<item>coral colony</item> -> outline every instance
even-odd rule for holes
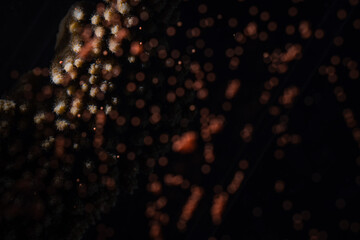
[[[231,30],[229,45],[224,44],[224,63],[222,67],[214,64],[214,50],[203,35],[211,35],[213,26],[224,21],[224,15],[211,16],[207,14],[209,5],[202,3],[197,4],[198,18],[193,27],[183,30],[179,15],[180,0],[106,0],[95,5],[87,2],[74,3],[60,24],[53,60],[49,69],[36,68],[21,77],[13,90],[0,101],[0,196],[1,239],[81,239],[90,226],[97,224],[102,215],[112,210],[121,194],[133,192],[137,187],[140,174],[148,179],[146,187],[152,200],[147,204],[145,214],[149,221],[149,237],[156,240],[165,239],[196,230],[187,228],[196,214],[199,223],[205,213],[210,216],[212,226],[220,226],[252,169],[260,163],[256,160],[263,152],[253,151],[252,144],[265,148],[268,140],[260,134],[269,128],[276,147],[271,156],[278,161],[285,159],[287,146],[297,147],[302,141],[301,135],[287,131],[290,121],[290,111],[308,83],[295,77],[289,85],[286,79],[289,69],[306,54],[308,41],[320,41],[328,29],[314,29],[310,22],[302,19],[284,27],[286,36],[299,35],[301,42],[289,42],[274,49],[262,48],[262,60],[270,77],[263,81],[261,90],[256,89],[254,109],[266,108],[266,115],[272,122],[260,125],[264,115],[259,116],[258,123],[241,123],[235,129],[242,143],[241,154],[225,169],[221,180],[207,180],[217,159],[216,150],[216,138],[226,127],[227,122],[238,121],[234,113],[236,104],[241,108],[243,82],[238,71],[241,59],[251,42],[266,43],[279,27],[268,11],[260,11],[257,6],[249,5],[246,10],[253,20],[240,24],[236,17],[229,17],[225,25]],[[356,60],[334,54],[327,65],[318,67],[319,76],[326,77],[340,103],[346,103],[346,91],[338,84],[337,71],[348,71],[351,79],[359,79]],[[360,132],[351,105],[343,108],[343,117],[360,147]],[[289,219],[295,230],[301,231],[310,214],[305,208],[301,213],[295,211]],[[193,174],[174,170],[181,162],[192,161],[199,165],[199,173]],[[183,34],[188,40],[184,50],[174,49],[168,41],[178,34]],[[346,9],[356,7],[359,1],[351,0],[344,8],[337,11],[337,22],[348,18]],[[298,13],[297,6],[302,0],[292,0],[287,14],[294,18]],[[324,233],[314,227],[309,230],[310,239],[324,239]],[[285,184],[282,180],[275,180],[274,189],[277,194],[284,192]],[[340,222],[340,228],[352,224],[351,232],[358,232],[360,228],[357,222]],[[282,202],[283,210],[290,212],[294,203],[288,200]],[[336,47],[342,46],[343,38],[337,37],[331,40]],[[217,68],[226,67],[227,76],[217,76]],[[216,240],[215,230],[204,235],[210,240]],[[360,29],[360,20],[353,21],[353,29]],[[217,88],[217,81],[226,81],[225,88]],[[263,213],[260,208],[254,208],[254,217]],[[167,211],[167,206],[178,209],[176,213]],[[199,175],[205,180],[194,180],[193,175]],[[240,0],[232,4],[243,4]],[[311,106],[311,98],[306,101]],[[204,181],[211,185],[205,187]]]
[[[6,239],[36,239],[44,237],[48,239],[79,239],[89,224],[95,223],[102,213],[114,205],[118,191],[131,191],[136,185],[136,175],[138,171],[145,171],[146,161],[161,157],[171,148],[171,142],[186,130],[194,114],[190,109],[194,93],[193,89],[184,87],[185,68],[181,62],[175,67],[166,65],[165,61],[157,57],[156,49],[160,46],[164,49],[165,40],[157,37],[167,22],[171,22],[172,12],[168,6],[176,7],[177,1],[141,4],[137,1],[122,1],[108,1],[95,7],[85,3],[75,4],[61,22],[56,47],[56,55],[49,71],[42,69],[37,69],[23,77],[15,91],[9,96],[9,100],[1,100],[1,176],[2,214],[6,220],[1,229]]]

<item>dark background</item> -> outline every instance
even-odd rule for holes
[[[211,236],[223,239],[359,239],[360,223],[359,203],[360,199],[359,146],[353,137],[351,128],[347,127],[343,115],[344,109],[352,109],[355,119],[360,120],[360,78],[350,79],[345,67],[337,67],[338,81],[335,85],[342,87],[347,94],[346,102],[339,102],[334,93],[334,86],[317,72],[321,65],[329,65],[331,56],[350,57],[355,61],[359,60],[360,31],[353,28],[353,21],[360,17],[359,6],[352,6],[345,0],[328,0],[314,1],[306,0],[296,5],[293,1],[255,1],[240,3],[236,1],[209,2],[207,15],[215,17],[220,13],[224,17],[204,33],[203,39],[215,52],[210,61],[214,64],[218,79],[216,84],[209,87],[212,98],[207,103],[215,112],[220,110],[216,107],[217,93],[228,85],[226,80],[236,77],[241,78],[242,86],[239,95],[234,101],[232,111],[227,114],[227,124],[223,132],[215,139],[217,160],[213,166],[211,176],[202,176],[195,171],[186,171],[187,177],[203,187],[206,192],[211,192],[215,184],[222,184],[232,178],[234,166],[240,159],[248,159],[250,164],[244,183],[238,192],[230,199],[221,226],[212,226],[208,212],[212,199],[210,194],[205,196],[189,225],[186,233],[178,233],[174,222],[164,229],[165,239],[207,239]],[[0,15],[1,25],[1,93],[7,92],[15,81],[10,75],[13,70],[23,73],[35,67],[48,67],[52,57],[59,22],[74,1],[21,1],[15,0],[2,3]],[[114,239],[148,239],[148,220],[144,214],[147,202],[152,199],[145,189],[146,183],[143,179],[134,194],[121,196],[115,209],[103,217],[101,223],[115,230]],[[244,46],[245,52],[238,70],[230,71],[223,52],[229,47],[234,47],[233,30],[228,27],[227,19],[237,17],[240,29],[246,26],[248,22],[258,20],[248,14],[249,7],[255,5],[260,11],[268,10],[280,30],[270,35],[267,42],[250,41]],[[288,72],[280,77],[280,84],[267,105],[259,104],[258,99],[263,89],[264,81],[272,76],[261,58],[264,52],[283,47],[287,42],[300,43],[303,47],[303,58],[291,64]],[[300,144],[284,147],[285,157],[279,160],[274,157],[274,152],[279,149],[276,142],[277,138],[272,132],[273,125],[279,122],[280,116],[275,117],[268,114],[269,105],[277,105],[277,98],[285,88],[294,84],[302,91],[291,109],[284,109],[283,114],[289,118],[287,133],[300,135],[302,140]],[[189,43],[184,35],[186,29],[196,26],[201,17],[197,9],[199,1],[186,1],[181,7],[183,27],[177,31],[177,38],[169,40],[171,45],[184,51]],[[305,40],[296,35],[290,39],[284,33],[284,26],[291,23],[296,24],[302,20],[310,21],[312,29],[323,28],[326,36],[320,41],[313,38]],[[254,125],[253,141],[245,144],[240,137],[240,131],[248,122]],[[309,219],[303,221],[303,226],[299,231],[294,228],[295,214],[310,215]],[[98,232],[96,226],[88,231],[84,239],[98,239]],[[274,191],[274,183],[280,180],[285,183],[285,190],[280,194]],[[289,6],[297,5],[299,11],[297,18],[290,18],[288,14]],[[338,9],[345,9],[349,16],[340,22],[336,16]],[[169,206],[166,210],[171,216],[177,216],[182,208]],[[336,36],[342,36],[345,43],[337,48],[332,42]],[[287,201],[291,202],[292,210],[285,211],[282,204]],[[187,163],[187,168],[199,169],[199,163]],[[204,56],[194,54],[194,58],[205,62]],[[186,199],[178,199],[184,203]],[[172,193],[168,191],[169,199]]]

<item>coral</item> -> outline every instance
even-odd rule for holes
[[[107,212],[115,204],[117,196],[122,192],[132,191],[136,186],[136,175],[150,170],[145,164],[147,159],[161,156],[170,149],[170,142],[159,144],[157,138],[166,131],[169,135],[178,134],[189,127],[179,124],[183,116],[188,117],[192,115],[189,109],[193,93],[190,89],[185,92],[179,100],[168,102],[164,93],[167,89],[166,79],[171,75],[177,79],[176,87],[184,84],[185,68],[180,67],[177,71],[167,68],[163,60],[159,59],[149,42],[159,35],[164,28],[147,31],[137,15],[147,9],[147,4],[136,1],[127,2],[118,0],[100,4],[95,8],[90,4],[83,2],[73,5],[61,23],[57,40],[55,56],[49,72],[45,69],[37,69],[23,76],[21,81],[9,96],[9,100],[0,100],[1,120],[1,208],[3,223],[0,230],[5,239],[79,239],[90,224],[94,223],[103,212]],[[152,16],[152,24],[169,18],[168,11],[158,5],[156,12],[168,12],[163,16]],[[159,44],[165,44],[165,39],[158,38]]]

